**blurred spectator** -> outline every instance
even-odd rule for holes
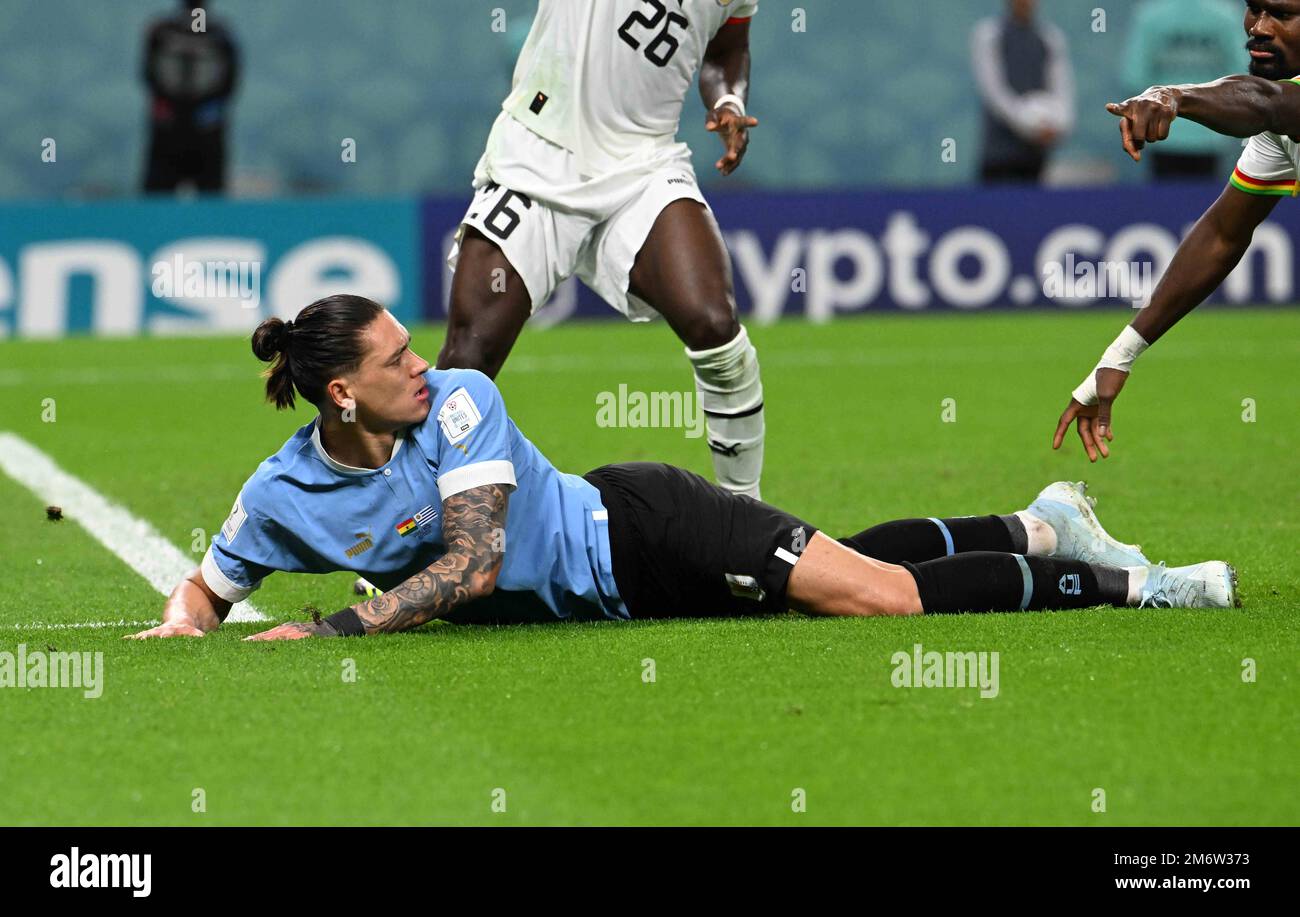
[[[1036,19],[1037,0],[1008,0],[1007,16],[981,20],[974,28],[971,41],[974,72],[983,104],[984,118],[980,178],[986,182],[1038,182],[1042,177],[1050,152],[1073,128],[1075,108],[1073,75],[1064,34],[1054,25]]]
[[[180,0],[180,11],[152,22],[146,37],[144,78],[150,93],[150,139],[145,185],[145,192],[175,191],[182,183],[191,182],[199,191],[218,192],[224,190],[226,173],[225,150],[229,102],[237,82],[238,58],[235,42],[224,26],[209,15],[210,0]]]
[[[1153,85],[1208,82],[1228,74],[1244,72],[1248,61],[1244,49],[1243,12],[1239,5],[1223,0],[1149,0],[1139,6],[1128,44],[1124,73],[1127,94],[1136,95]],[[1149,150],[1143,159],[1150,158],[1153,178],[1166,179],[1218,177],[1221,157],[1228,147],[1223,138],[1197,123],[1180,119],[1173,124],[1168,140]]]

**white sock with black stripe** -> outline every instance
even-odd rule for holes
[[[720,347],[698,351],[686,348],[686,354],[693,366],[697,394],[705,416],[709,447],[712,452],[716,478],[719,485],[731,491],[759,499],[765,430],[763,408],[763,394],[756,352],[743,325],[736,337]]]

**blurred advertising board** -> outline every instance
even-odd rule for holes
[[[875,312],[979,311],[1048,308],[1132,307],[1143,302],[1168,265],[1182,237],[1224,188],[1221,184],[1197,184],[1069,190],[1017,189],[973,189],[823,193],[733,193],[709,198],[732,255],[736,295],[740,311],[761,323],[795,315],[822,322],[839,316]],[[1288,304],[1296,301],[1295,240],[1300,237],[1300,204],[1284,200],[1256,232],[1250,253],[1211,301],[1241,304]],[[467,200],[425,200],[423,214],[426,316],[444,319],[451,276],[442,264]],[[591,292],[572,281],[560,289],[538,317],[546,321],[617,315]]]
[[[401,319],[417,318],[421,313],[418,262],[419,209],[417,201],[351,201],[347,200],[240,202],[199,200],[77,204],[0,205],[0,337],[50,338],[71,334],[120,335],[169,335],[249,332],[265,316],[291,318],[306,304],[328,293],[355,292],[387,303]]]

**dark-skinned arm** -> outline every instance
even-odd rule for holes
[[[1180,246],[1153,294],[1150,303],[1137,314],[1131,324],[1148,344],[1153,344],[1184,316],[1209,297],[1238,265],[1251,243],[1255,229],[1270,215],[1280,197],[1249,194],[1229,185],[1211,207],[1206,211]]]
[[[508,503],[509,486],[489,483],[448,497],[443,503],[443,531],[447,552],[434,563],[384,594],[339,613],[354,612],[367,635],[407,630],[444,616],[467,603],[492,594],[504,557],[504,533]],[[312,636],[336,636],[341,631],[326,618],[318,621],[288,623],[245,639],[254,640],[293,639]]]
[[[1226,77],[1211,83],[1151,87],[1141,95],[1122,102],[1107,104],[1107,110],[1121,119],[1120,128],[1124,148],[1135,161],[1141,159],[1141,151],[1146,143],[1160,142],[1168,138],[1172,122],[1178,118],[1195,121],[1223,135],[1245,138],[1267,132],[1300,137],[1300,85],[1241,75]]]
[[[1149,347],[1218,288],[1241,260],[1250,245],[1255,228],[1267,218],[1280,198],[1249,194],[1229,185],[1200,219],[1178,249],[1147,306],[1137,314],[1130,326]],[[1129,372],[1103,365],[1110,361],[1105,357],[1074,394],[1060,418],[1053,439],[1053,448],[1058,449],[1071,422],[1077,421],[1077,431],[1090,461],[1109,456],[1108,442],[1113,440],[1112,405],[1128,379]],[[1080,393],[1095,383],[1095,401],[1080,397]]]
[[[751,59],[749,41],[750,20],[724,24],[707,47],[699,75],[699,89],[705,107],[710,113],[714,110],[719,99],[728,94],[734,94],[748,102]]]
[[[748,145],[748,129],[758,125],[758,119],[746,116],[738,107],[727,105],[718,108],[719,100],[728,95],[735,95],[748,104],[751,59],[749,43],[750,20],[724,24],[707,47],[699,74],[700,93],[708,115],[706,129],[719,134],[728,150],[715,166],[725,175],[729,175],[740,166]]]

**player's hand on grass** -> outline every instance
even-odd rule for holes
[[[1124,150],[1136,161],[1141,161],[1141,152],[1146,143],[1160,142],[1168,138],[1172,123],[1177,117],[1178,97],[1175,92],[1165,87],[1152,87],[1143,94],[1120,103],[1108,103],[1106,107],[1110,113],[1120,118],[1120,129]]]
[[[749,142],[748,131],[759,124],[756,118],[743,115],[732,105],[724,104],[710,114],[706,123],[706,129],[719,135],[726,147],[726,152],[714,166],[725,176],[731,174],[741,165]]]
[[[318,622],[311,621],[307,622],[287,622],[270,629],[243,639],[248,641],[294,640],[314,637],[337,636],[338,632],[334,627],[323,621]]]
[[[158,637],[201,637],[205,635],[205,631],[188,621],[172,621],[139,632],[134,634],[126,635],[125,639],[144,639]]]
[[[1128,373],[1115,369],[1103,368],[1097,370],[1095,376],[1097,399],[1095,404],[1085,405],[1072,398],[1060,418],[1053,439],[1053,449],[1059,449],[1067,430],[1072,422],[1076,423],[1078,434],[1091,463],[1097,461],[1098,456],[1108,458],[1110,453],[1108,445],[1114,438],[1112,419],[1113,402],[1118,396],[1128,378]]]

